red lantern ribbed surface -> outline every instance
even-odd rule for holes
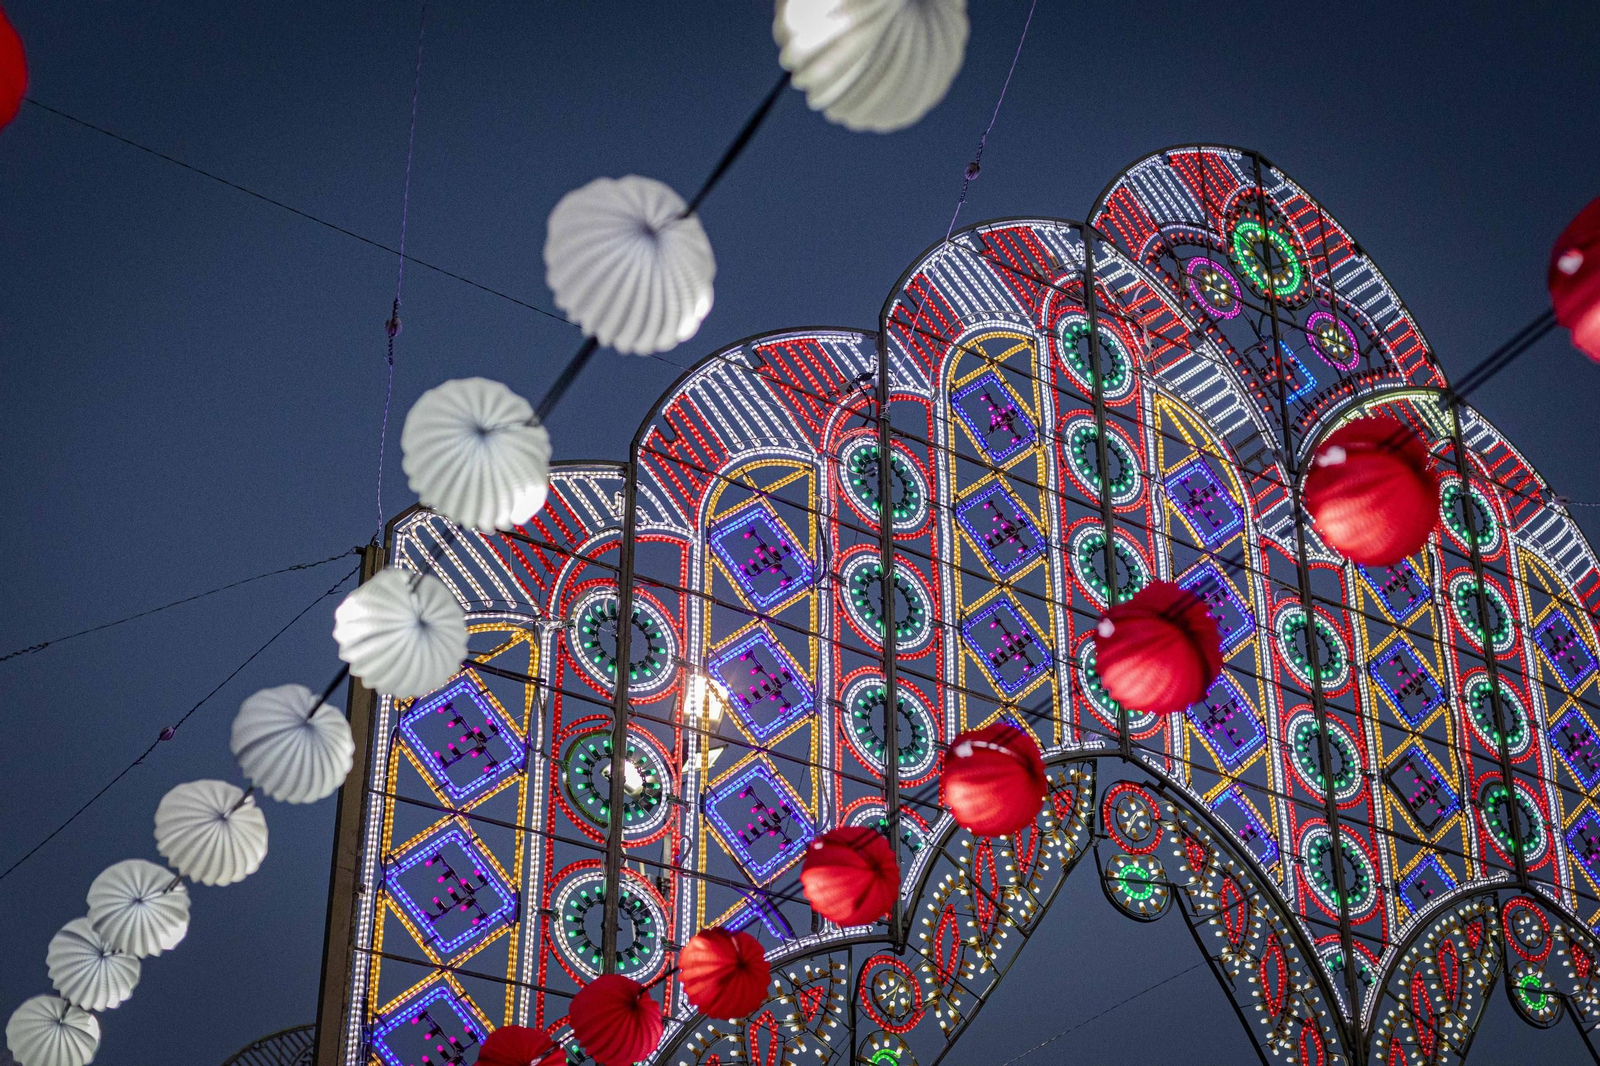
[[[713,927],[702,930],[681,947],[678,962],[679,978],[692,1005],[709,1017],[735,1019],[754,1013],[766,999],[771,983],[770,969],[759,941],[748,934]]]
[[[570,1004],[568,1016],[574,1035],[584,1050],[602,1066],[628,1066],[645,1058],[655,1049],[664,1031],[660,1005],[648,995],[641,984],[621,975],[607,974],[596,978],[577,993]]]
[[[1131,710],[1162,715],[1177,713],[1203,697],[1222,667],[1220,634],[1202,598],[1167,581],[1153,581],[1127,601],[1112,607],[1098,624],[1095,633],[1095,669],[1108,695]]]
[[[565,1059],[565,1051],[553,1042],[544,1031],[520,1026],[510,1025],[501,1027],[490,1034],[481,1046],[477,1062],[478,1066],[559,1066]]]
[[[1036,819],[1047,790],[1044,766],[1038,746],[1027,732],[1011,722],[997,721],[955,737],[946,754],[941,780],[942,799],[959,825],[980,836],[998,836],[1016,833]]]
[[[1596,199],[1583,209],[1564,230],[1553,247],[1547,277],[1549,291],[1558,322],[1571,331],[1573,344],[1594,360],[1600,363],[1600,199]]]
[[[27,89],[27,65],[22,41],[2,9],[0,9],[0,129],[10,123],[18,112]]]
[[[813,841],[808,848],[800,877],[804,894],[813,909],[825,918],[842,926],[860,925],[875,922],[889,913],[899,886],[899,871],[897,859],[887,840],[873,828],[856,826],[835,828]]]
[[[1440,490],[1425,443],[1409,428],[1391,417],[1379,415],[1356,419],[1335,431],[1317,448],[1305,480],[1303,500],[1320,536],[1330,548],[1361,565],[1390,566],[1422,549],[1439,520]]]

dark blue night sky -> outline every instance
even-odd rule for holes
[[[0,136],[0,369],[4,584],[0,653],[264,570],[332,555],[371,536],[394,257],[30,106]],[[1043,1],[962,221],[1021,214],[1080,218],[1122,166],[1168,144],[1200,140],[1256,147],[1321,199],[1372,255],[1409,305],[1448,371],[1458,375],[1545,307],[1544,267],[1553,236],[1600,188],[1600,9],[1594,5],[1141,3]],[[647,174],[690,194],[778,72],[769,4],[434,1],[429,10],[407,240],[409,252],[545,309],[544,219],[560,195],[598,175]],[[29,47],[35,98],[387,244],[397,238],[418,13],[414,3],[136,3],[131,0],[8,0],[5,7]],[[660,361],[602,352],[550,422],[558,459],[619,458],[653,398],[693,360],[741,336],[800,324],[873,328],[886,293],[912,257],[942,234],[1021,30],[1027,0],[978,0],[966,64],[946,101],[917,127],[891,136],[851,133],[812,114],[792,91],[701,213],[718,259],[715,308],[696,337]],[[0,868],[31,846],[349,568],[344,562],[260,583],[0,665]],[[192,931],[177,951],[148,961],[133,1000],[103,1017],[102,1064],[216,1063],[254,1037],[314,1018],[334,804],[305,808],[267,804],[273,849],[260,873],[231,889],[195,889]],[[150,816],[168,787],[198,777],[236,778],[226,738],[239,701],[259,687],[298,681],[318,689],[338,665],[329,632],[335,597],[324,600],[76,823],[0,885],[3,1011],[48,988],[44,946],[109,862],[154,854]],[[951,1062],[999,1062],[1200,960],[1178,918],[1140,927],[1113,914],[1090,876],[1071,878],[1042,932]],[[413,501],[399,468],[398,424],[417,395],[446,378],[483,374],[536,398],[582,339],[573,327],[424,268],[407,267],[383,505],[392,514]],[[1600,371],[1554,335],[1474,399],[1562,494],[1600,502],[1591,419],[1600,398]],[[1024,1060],[1032,1064],[1153,1060],[1235,1065],[1254,1053],[1203,964]],[[1472,1053],[1476,1063],[1589,1061],[1570,1025],[1542,1034],[1515,1020],[1498,988]],[[1600,511],[1577,509],[1593,536]]]

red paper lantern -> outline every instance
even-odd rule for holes
[[[27,86],[27,65],[22,41],[2,9],[0,9],[0,129],[10,123],[19,111]]]
[[[655,1049],[663,1033],[663,1022],[660,1006],[637,981],[615,974],[598,976],[577,993],[570,1003],[568,1016],[574,1035],[584,1050],[602,1066],[628,1066],[645,1058]]]
[[[1337,430],[1318,446],[1305,480],[1303,499],[1319,533],[1327,545],[1360,565],[1389,566],[1422,549],[1439,520],[1440,488],[1426,445],[1414,432],[1392,417],[1377,415],[1356,419]]]
[[[565,1051],[553,1042],[545,1031],[520,1026],[508,1025],[495,1030],[482,1044],[476,1066],[559,1066],[565,1059]]]
[[[862,925],[875,922],[889,913],[899,887],[899,869],[896,855],[887,840],[874,829],[862,826],[848,826],[834,829],[813,841],[808,848],[800,876],[803,892],[811,907],[825,918],[842,926]]]
[[[771,972],[760,943],[749,934],[713,927],[703,929],[683,945],[678,957],[678,973],[690,1003],[707,1016],[728,1019],[742,1018],[755,1012],[766,999],[771,983]]]
[[[1131,710],[1162,715],[1177,713],[1203,698],[1222,668],[1220,633],[1202,598],[1167,581],[1153,581],[1128,600],[1112,607],[1099,622],[1095,631],[1095,669],[1108,695]]]
[[[1038,746],[1027,732],[1011,722],[999,721],[961,734],[952,741],[946,754],[941,780],[942,797],[958,824],[977,835],[991,837],[1016,833],[1036,819],[1047,790],[1044,766]]]
[[[1553,305],[1558,323],[1570,330],[1574,345],[1595,361],[1600,362],[1600,199],[1596,199],[1581,211],[1559,236],[1552,250],[1547,279]]]

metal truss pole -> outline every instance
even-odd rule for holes
[[[1304,509],[1294,437],[1288,409],[1287,383],[1276,292],[1269,263],[1263,261],[1268,316],[1271,324],[1270,350],[1266,357],[1268,369],[1275,368],[1284,471],[1288,485],[1294,530],[1298,597],[1304,617],[1304,634],[1313,710],[1318,729],[1318,756],[1322,774],[1322,802],[1329,833],[1334,887],[1338,904],[1338,923],[1349,1016],[1344,1029],[1353,1060],[1365,1059],[1367,1050],[1362,1045],[1361,1004],[1358,957],[1355,951],[1347,891],[1341,826],[1333,781],[1329,718],[1321,674],[1321,652],[1317,638],[1317,622],[1305,534],[1307,516]],[[1260,157],[1252,157],[1257,205],[1263,232],[1268,224]],[[1313,958],[1312,965],[1320,965],[1320,958]]]
[[[901,816],[899,786],[898,702],[897,683],[897,607],[894,584],[894,526],[890,404],[892,395],[890,364],[886,339],[880,334],[878,342],[878,370],[876,384],[876,402],[878,413],[878,472],[880,581],[883,629],[882,650],[884,685],[884,745],[882,759],[889,841],[898,860],[901,849]],[[897,954],[904,952],[906,934],[901,895],[897,889],[891,908],[890,919],[891,942]]]
[[[1092,408],[1097,429],[1096,446],[1101,518],[1103,528],[1106,607],[1108,611],[1117,601],[1118,582],[1115,564],[1114,511],[1109,464],[1110,444],[1101,350],[1098,341],[1098,301],[1094,260],[1094,230],[1089,225],[1079,225],[1084,247],[1084,260],[1082,290],[1086,321]],[[1133,760],[1128,709],[1118,703],[1117,728],[1120,753],[1124,761]]]
[[[622,876],[626,775],[630,685],[636,530],[637,458],[631,458],[626,466],[622,508],[622,527],[619,558],[615,674],[610,742],[609,785],[602,939],[602,973],[616,973],[620,897],[623,889]]]
[[[355,753],[345,786],[339,789],[336,809],[334,839],[312,1062],[314,1066],[338,1066],[344,1059],[348,1012],[357,1006],[347,1002],[354,956],[354,931],[361,900],[360,867],[363,850],[368,778],[371,758],[372,722],[377,704],[377,694],[352,674],[348,687],[347,711]],[[360,582],[364,584],[385,566],[385,547],[372,542],[361,550]]]

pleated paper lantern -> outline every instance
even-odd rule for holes
[[[780,48],[779,63],[792,74],[792,84],[806,93],[808,105],[834,122],[856,131],[892,132],[914,124],[943,99],[963,62],[969,27],[965,0],[777,0],[772,34]]]
[[[1549,291],[1558,322],[1570,331],[1573,344],[1593,360],[1600,361],[1600,199],[1596,199],[1581,211],[1559,236],[1552,250],[1547,278]]]
[[[685,943],[680,951],[678,963],[679,977],[690,1003],[708,1017],[727,1019],[742,1018],[755,1012],[766,1000],[771,983],[771,971],[759,941],[745,932],[712,927],[703,929]]]
[[[579,1044],[601,1066],[627,1066],[645,1058],[655,1049],[663,1033],[663,1022],[660,1006],[637,981],[615,974],[598,976],[576,994],[569,1005],[568,1021]]]
[[[1390,416],[1374,415],[1357,419],[1339,428],[1318,446],[1305,480],[1302,498],[1320,536],[1330,548],[1361,565],[1389,566],[1422,549],[1439,520],[1440,488],[1426,445],[1412,430]]]
[[[444,583],[434,576],[393,568],[382,570],[345,597],[336,610],[333,634],[342,659],[350,664],[351,672],[372,690],[397,697],[421,696],[443,686],[457,670],[466,653],[467,639],[464,611]]]
[[[800,877],[803,892],[812,909],[827,919],[841,926],[863,925],[875,922],[889,913],[899,887],[899,866],[893,849],[882,835],[869,826],[838,827],[812,841],[807,850]]]
[[[1095,670],[1109,696],[1131,710],[1160,715],[1176,714],[1203,697],[1221,670],[1222,659],[1219,631],[1202,598],[1169,582],[1153,581],[1128,600],[1111,608],[1095,629]]]
[[[18,113],[27,89],[28,73],[25,52],[21,39],[3,11],[0,9],[0,129],[10,123]]]
[[[243,880],[259,868],[268,850],[268,831],[264,817],[252,798],[236,786],[219,780],[201,780],[175,786],[162,799],[155,814],[155,834],[158,852],[185,877],[202,885],[223,886]]]
[[[682,217],[687,204],[674,190],[659,181],[634,175],[617,179],[599,178],[563,196],[549,216],[544,254],[548,283],[557,306],[587,334],[622,353],[645,355],[669,350],[694,335],[712,307],[716,264],[709,241],[697,216]]]
[[[1015,833],[1035,821],[1048,790],[1043,761],[1037,744],[1026,731],[1011,722],[997,721],[955,737],[946,753],[941,778],[942,802],[950,809],[957,824],[980,836],[994,837]]]
[[[497,1029],[487,1037],[481,1046],[477,1060],[477,1066],[561,1066],[565,1061],[565,1051],[542,1030],[508,1024]]]
[[[87,917],[72,920],[52,938],[47,950],[47,968],[52,984],[61,996],[78,1007],[95,1012],[115,1008],[130,997],[140,978],[141,964],[135,956],[114,950],[95,930]]]
[[[352,768],[354,743],[347,720],[339,709],[324,703],[312,713],[318,697],[303,685],[291,684],[258,691],[242,703],[231,732],[231,749],[247,778],[262,792],[277,801],[299,804],[317,802],[336,791]]]
[[[100,1024],[92,1014],[56,996],[40,995],[27,1000],[13,1012],[6,1027],[7,1046],[20,1066],[85,1066],[93,1060],[100,1043]]]
[[[185,937],[189,924],[190,899],[187,888],[170,870],[148,860],[128,859],[108,867],[92,883],[87,896],[88,920],[95,931],[114,949],[136,957],[150,957],[175,948]]]
[[[544,506],[549,490],[550,437],[527,401],[500,382],[475,377],[448,381],[424,393],[410,409],[401,435],[402,465],[411,487],[424,505],[460,524],[483,531],[508,530],[526,522]]]

